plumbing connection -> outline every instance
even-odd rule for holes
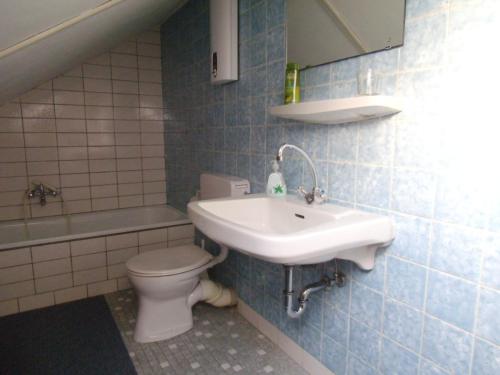
[[[298,306],[297,310],[293,310],[293,297],[294,293],[293,286],[293,276],[294,266],[285,265],[285,270],[286,288],[284,292],[286,299],[286,307],[288,316],[292,318],[298,318],[305,312],[308,300],[311,294],[332,286],[343,287],[345,284],[345,274],[338,270],[334,273],[332,278],[325,275],[318,281],[305,286],[299,295],[298,300]]]

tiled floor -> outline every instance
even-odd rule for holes
[[[134,342],[133,335],[136,313],[136,299],[134,293],[130,290],[107,295],[106,298],[121,332],[135,367],[139,374],[213,375],[218,374],[257,374],[306,375],[307,373],[280,349],[264,336],[238,313],[235,308],[216,308],[203,304],[196,305],[194,309],[194,327],[191,331],[171,339],[155,343],[141,344]]]

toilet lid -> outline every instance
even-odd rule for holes
[[[134,273],[149,276],[165,276],[177,274],[190,271],[207,263],[214,257],[200,247],[193,245],[180,246],[155,250],[137,255],[128,260],[127,265],[128,270]]]

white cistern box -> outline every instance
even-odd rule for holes
[[[250,184],[248,180],[239,177],[217,174],[202,173],[200,176],[200,199],[212,199],[226,197],[236,197],[243,196],[250,193]]]

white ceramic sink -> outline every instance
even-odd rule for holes
[[[218,243],[269,262],[291,265],[322,263],[335,258],[351,260],[364,269],[372,269],[374,265],[375,252],[377,248],[388,244],[394,237],[393,222],[387,217],[329,204],[317,205],[308,205],[295,197],[277,198],[256,194],[240,198],[230,198],[196,201],[188,204],[188,214],[194,225],[207,236]]]

